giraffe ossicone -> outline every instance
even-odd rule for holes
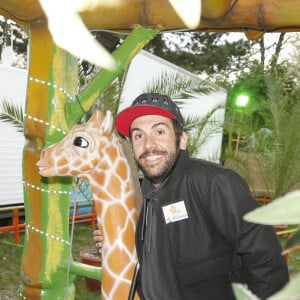
[[[41,157],[37,164],[40,175],[45,177],[56,176],[74,176],[87,179],[90,184],[96,209],[98,225],[103,234],[102,259],[102,274],[101,299],[127,299],[129,292],[137,259],[135,247],[135,231],[137,219],[136,195],[136,185],[129,162],[120,137],[114,129],[114,120],[109,110],[105,115],[97,109],[87,123],[74,126],[62,141],[49,147],[42,152]]]

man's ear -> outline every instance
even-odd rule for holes
[[[186,150],[187,146],[187,142],[188,138],[187,134],[183,131],[181,135],[180,140],[179,146],[181,150]]]

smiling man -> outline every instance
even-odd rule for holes
[[[137,290],[141,299],[170,300],[180,299],[227,300],[235,299],[231,287],[232,281],[246,284],[251,291],[261,299],[265,299],[283,287],[288,281],[288,269],[284,258],[281,254],[281,248],[273,227],[248,223],[243,220],[243,215],[260,205],[251,195],[247,184],[238,174],[215,163],[189,157],[187,146],[187,136],[183,129],[184,123],[179,108],[168,96],[157,94],[142,94],[126,109],[119,113],[116,119],[116,127],[121,134],[130,138],[135,159],[145,176],[141,187],[144,198],[144,202],[137,226],[136,235],[136,246],[140,268],[138,273]],[[96,235],[95,242],[102,238]]]
[[[179,144],[174,142],[176,137],[172,120],[166,117],[157,115],[145,115],[147,116],[142,116],[136,119],[132,122],[130,133],[134,155],[136,161],[146,177],[155,185],[159,185],[167,176],[170,172],[175,163],[180,149],[186,149],[186,134],[183,132],[179,138]]]

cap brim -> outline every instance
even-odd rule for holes
[[[137,118],[144,115],[158,115],[166,117],[175,120],[176,118],[174,115],[164,109],[163,109],[159,107],[150,105],[140,105],[136,106],[130,107],[120,112],[117,116],[115,121],[115,125],[118,131],[125,136],[129,136],[131,123]]]

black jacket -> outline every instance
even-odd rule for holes
[[[245,181],[236,173],[217,164],[202,160],[189,158],[187,151],[181,151],[178,159],[169,177],[156,190],[145,178],[142,185],[142,191],[145,198],[136,233],[136,241],[140,270],[138,285],[138,290],[141,298],[149,300],[177,299],[230,300],[234,298],[231,286],[232,281],[244,283],[259,297],[263,299],[281,289],[288,280],[288,269],[284,258],[281,254],[281,248],[274,230],[272,226],[258,225],[243,221],[243,215],[259,206],[258,202],[252,197]],[[163,207],[168,211],[174,210],[173,220],[169,221]]]

